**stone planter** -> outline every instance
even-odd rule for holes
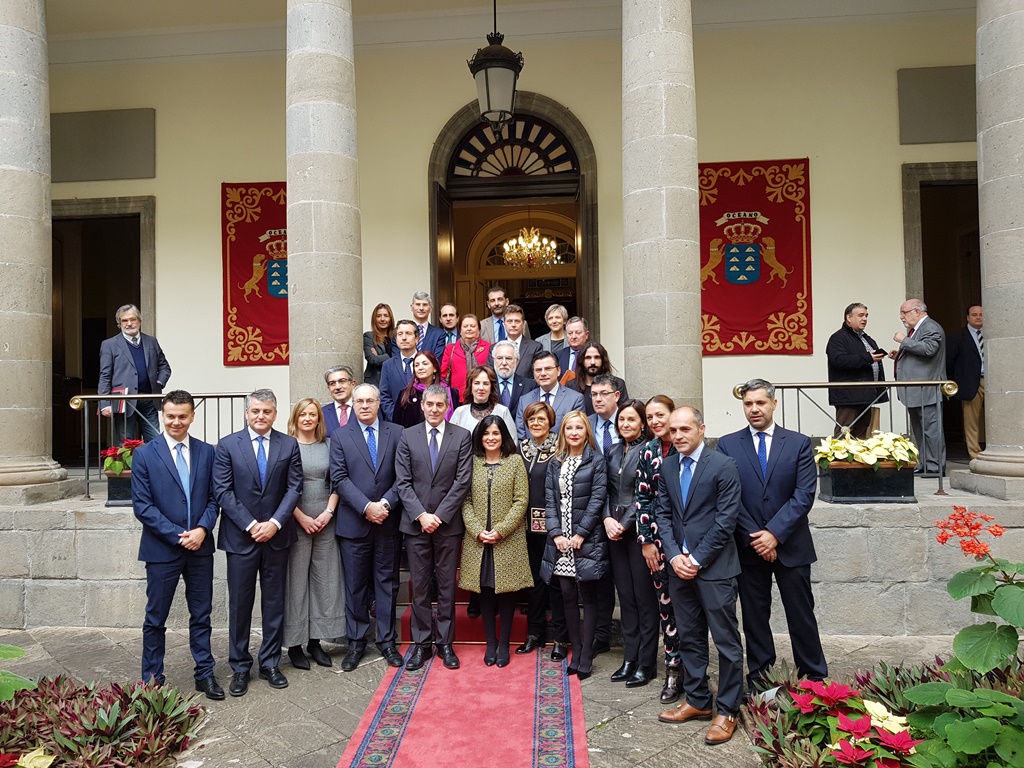
[[[878,462],[877,469],[860,463],[839,461],[830,463],[825,469],[819,468],[819,499],[824,502],[853,504],[878,503],[918,503],[914,493],[914,464],[908,464],[899,470],[893,461]]]
[[[104,470],[104,474],[108,477],[107,486],[107,500],[104,507],[132,507],[131,484],[131,470],[125,469],[120,475]]]

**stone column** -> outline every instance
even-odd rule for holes
[[[977,480],[977,490],[1006,498],[1024,498],[1024,329],[1020,321],[1020,308],[1024,300],[1024,0],[979,0],[977,6],[977,97],[979,209],[981,249],[982,301],[985,312],[984,334],[987,354],[985,407],[987,448],[971,465],[974,474],[992,477]]]
[[[0,282],[0,432],[0,486],[25,486],[66,479],[66,472],[51,458],[52,320],[51,272],[52,250],[50,207],[50,149],[48,87],[48,63],[44,0],[3,0],[0,4],[0,164]]]
[[[289,0],[287,10],[286,118],[289,267],[290,400],[326,396],[323,374],[332,365],[347,364],[362,378],[362,271],[356,130],[356,105],[351,0]]]
[[[703,408],[697,153],[691,0],[624,0],[622,13],[623,215],[624,313],[625,364],[631,392],[644,399],[659,393],[670,395],[677,403]]]

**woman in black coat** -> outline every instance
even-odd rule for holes
[[[620,403],[616,418],[616,427],[621,439],[609,452],[607,460],[609,488],[604,513],[604,527],[609,540],[608,546],[611,568],[620,607],[620,618],[624,646],[623,665],[611,675],[611,682],[625,682],[627,687],[643,686],[656,676],[659,633],[659,611],[657,594],[651,580],[650,572],[637,539],[636,479],[639,459],[651,434],[647,427],[644,402],[637,400],[628,400]]]
[[[384,362],[392,356],[393,348],[392,338],[395,330],[395,323],[392,311],[389,305],[384,303],[378,303],[371,314],[371,330],[363,333],[363,341],[364,357],[367,363],[362,382],[379,386],[381,371]]]
[[[607,492],[607,473],[603,457],[596,450],[590,423],[584,411],[572,411],[563,418],[559,434],[556,456],[550,460],[546,481],[546,524],[549,537],[540,576],[547,582],[559,585],[573,654],[566,672],[585,680],[592,673],[593,643],[598,615],[597,582],[609,571],[607,544],[601,519]],[[583,602],[583,620],[581,628],[578,606],[581,597]]]

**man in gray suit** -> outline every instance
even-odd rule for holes
[[[480,337],[492,343],[510,338],[507,328],[505,314],[510,302],[504,288],[500,286],[492,286],[487,291],[487,305],[492,315],[480,321]],[[528,326],[524,324],[522,332],[524,338],[530,339],[531,335]]]
[[[734,733],[743,690],[743,653],[736,613],[737,578],[741,570],[734,534],[741,508],[741,485],[735,460],[723,454],[709,450],[703,441],[705,430],[702,414],[694,408],[682,407],[670,414],[669,433],[678,452],[666,458],[661,468],[655,518],[669,565],[669,589],[679,631],[684,670],[685,703],[658,716],[662,722],[676,723],[711,719],[713,701],[708,685],[708,632],[709,628],[719,655],[718,712],[706,734],[705,743],[712,745],[728,741]]]
[[[538,354],[534,359],[533,372],[538,388],[525,393],[521,396],[517,407],[516,422],[519,441],[526,439],[527,431],[523,414],[526,407],[534,402],[544,401],[554,409],[556,416],[556,421],[551,430],[557,434],[564,416],[571,411],[584,409],[583,397],[579,392],[566,388],[558,383],[561,372],[556,354],[544,351]]]
[[[395,458],[396,484],[403,510],[399,529],[405,536],[410,575],[411,603],[411,634],[415,648],[406,665],[412,671],[420,668],[432,657],[431,580],[435,578],[437,587],[437,651],[447,669],[459,668],[459,660],[453,649],[456,579],[465,527],[462,516],[462,503],[469,490],[472,476],[472,442],[470,431],[444,421],[449,407],[449,389],[441,385],[431,385],[424,390],[421,404],[426,422],[405,429],[399,441]]]
[[[926,304],[919,299],[909,299],[901,305],[899,315],[908,333],[898,332],[892,338],[900,346],[889,353],[894,361],[896,381],[927,380],[943,380],[946,376],[945,351],[945,335],[940,325],[928,316]],[[912,433],[924,465],[915,470],[928,476],[938,477],[945,467],[945,450],[944,437],[939,427],[942,397],[937,387],[909,387],[897,389],[897,395],[907,409]]]
[[[116,335],[103,341],[100,348],[100,370],[97,393],[101,395],[109,394],[114,390],[127,394],[160,394],[170,377],[171,369],[156,338],[141,332],[141,316],[137,307],[131,303],[117,308],[114,319],[121,331]],[[142,439],[150,441],[159,435],[159,415],[155,400],[100,401],[100,414],[113,418],[116,441],[126,437],[137,438],[141,432]]]

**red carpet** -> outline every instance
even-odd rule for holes
[[[460,643],[485,643],[485,637],[481,618],[471,618],[466,614],[470,593],[458,588],[456,594],[455,642]],[[411,600],[409,581],[400,586],[397,601],[401,611],[398,632],[400,643],[412,642],[410,626],[411,610],[408,605]],[[513,644],[517,645],[525,641],[527,634],[527,617],[521,614],[517,606],[510,637]]]
[[[481,646],[456,646],[463,667],[457,670],[446,670],[436,656],[423,669],[413,672],[391,669],[383,679],[339,763],[337,768],[435,768],[440,765],[469,765],[480,768],[563,766],[570,768],[589,768],[581,690],[576,678],[565,675],[563,663],[551,662],[545,652],[513,657],[511,665],[503,669],[484,666]]]

